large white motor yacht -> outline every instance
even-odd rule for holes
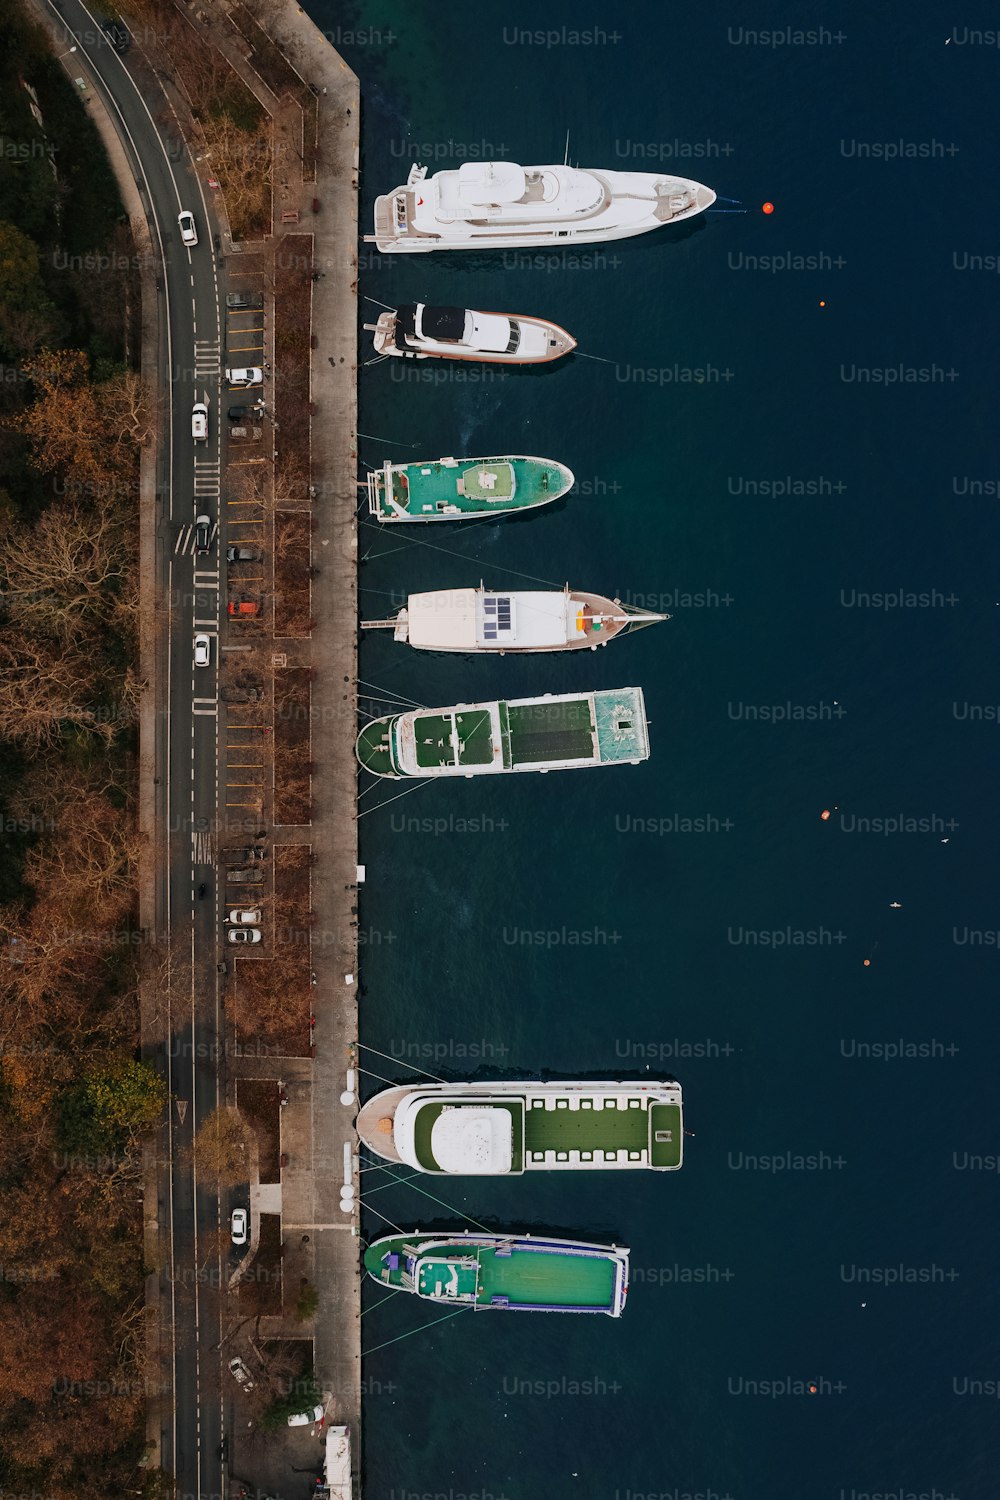
[[[405,185],[376,199],[374,241],[382,252],[420,252],[466,248],[549,248],[618,240],[691,218],[713,205],[716,192],[694,181],[663,173],[636,173],[555,165],[526,168],[507,161],[476,161],[427,177],[427,167],[414,163]]]

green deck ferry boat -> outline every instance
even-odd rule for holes
[[[643,693],[636,687],[581,693],[575,693],[399,713],[372,720],[359,734],[355,750],[360,764],[375,775],[393,779],[558,770],[646,761],[650,752]]]
[[[360,1140],[380,1157],[425,1173],[452,1175],[515,1175],[532,1170],[679,1169],[683,1159],[682,1090],[676,1082],[516,1082],[401,1085],[382,1090],[363,1106],[356,1121]]]
[[[626,1302],[629,1253],[627,1249],[529,1235],[493,1235],[464,1231],[452,1234],[415,1233],[385,1236],[369,1245],[364,1254],[364,1269],[377,1282],[439,1304],[471,1306],[475,1310],[547,1311],[600,1314],[619,1318]]]
[[[450,457],[434,461],[394,464],[386,460],[382,469],[369,471],[367,481],[370,514],[382,522],[422,522],[460,520],[476,516],[505,514],[547,504],[563,496],[575,483],[573,472],[557,461],[528,456],[457,459]]]

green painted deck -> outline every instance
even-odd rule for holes
[[[515,706],[505,705],[510,764],[519,765],[548,761],[591,760],[595,756],[590,705],[587,697],[566,701]]]
[[[650,1158],[652,1166],[663,1168],[678,1167],[681,1161],[683,1128],[681,1108],[675,1104],[656,1104],[650,1108]]]
[[[602,1109],[594,1109],[590,1100],[581,1099],[579,1109],[571,1110],[566,1099],[556,1098],[555,1109],[546,1109],[543,1102],[532,1101],[525,1115],[525,1150],[528,1163],[544,1160],[546,1150],[558,1153],[580,1152],[582,1161],[594,1160],[594,1153],[627,1150],[637,1161],[649,1145],[649,1111],[643,1108],[639,1096],[628,1099],[628,1109],[618,1110],[616,1097],[608,1095]]]
[[[362,729],[358,737],[356,749],[359,760],[364,767],[376,774],[389,775],[396,771],[390,749],[391,737],[396,719],[375,719]]]
[[[495,1250],[480,1250],[480,1302],[489,1303],[492,1296],[505,1296],[513,1303],[552,1307],[561,1306],[610,1308],[613,1304],[616,1266],[610,1258],[533,1250],[514,1250],[508,1257],[498,1256]]]
[[[458,764],[462,766],[490,764],[493,759],[493,733],[491,715],[487,709],[453,714],[419,715],[414,720],[414,732],[418,768],[431,768],[453,765],[455,761],[455,737],[458,744]]]
[[[445,1108],[482,1108],[482,1101],[463,1100],[459,1105],[446,1100],[441,1102],[431,1101],[422,1103],[416,1115],[414,1133],[414,1148],[417,1159],[425,1170],[437,1172],[441,1171],[431,1149],[431,1135],[434,1124]],[[524,1099],[516,1098],[508,1100],[489,1100],[490,1107],[507,1110],[511,1115],[513,1123],[511,1172],[520,1172],[523,1167],[524,1137]]]
[[[392,470],[392,499],[413,518],[427,519],[449,513],[470,514],[529,507],[559,498],[570,486],[573,477],[557,463],[533,458],[513,457],[509,458],[464,459],[449,463],[441,461],[409,464]],[[378,475],[379,515],[390,516],[397,514],[384,498],[384,475]]]

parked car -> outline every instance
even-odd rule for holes
[[[232,422],[238,422],[245,416],[249,408],[245,405],[234,405],[229,407],[227,413],[228,419]]]
[[[210,551],[211,542],[212,524],[211,518],[205,514],[196,516],[194,537],[195,553],[206,554]]]
[[[260,442],[263,435],[262,428],[258,425],[241,425],[232,425],[229,430],[230,439],[236,442]]]
[[[255,925],[260,923],[262,919],[260,909],[241,909],[237,908],[229,911],[227,920],[231,923]]]
[[[207,634],[199,633],[194,636],[194,665],[197,667],[209,665],[211,660],[211,645],[210,638]]]
[[[263,369],[259,367],[227,367],[225,371],[226,378],[232,386],[254,386],[263,384]]]
[[[260,609],[259,604],[253,601],[239,599],[228,601],[228,613],[230,617],[251,618],[258,616]]]
[[[196,402],[192,409],[192,436],[195,441],[203,441],[208,439],[208,405],[203,402]]]
[[[191,247],[198,246],[198,235],[196,223],[193,213],[187,210],[182,210],[178,216],[178,223],[180,231],[181,240],[183,244]]]
[[[231,1238],[234,1245],[241,1246],[247,1244],[248,1230],[248,1214],[246,1209],[242,1207],[232,1209],[231,1218]]]
[[[122,55],[127,52],[131,40],[128,31],[120,19],[107,19],[102,22],[102,29],[116,52]]]
[[[234,868],[228,869],[225,876],[226,884],[249,884],[258,885],[264,883],[264,871],[259,868],[250,867],[246,868]]]
[[[255,309],[261,309],[264,305],[264,299],[262,294],[245,292],[229,292],[226,297],[226,308],[233,311]]]
[[[253,547],[235,545],[227,548],[226,555],[227,562],[231,563],[250,562],[256,562],[261,560],[262,555],[259,549]]]
[[[231,927],[227,933],[228,941],[233,944],[255,944],[261,942],[263,936],[257,927]]]
[[[248,1392],[254,1389],[254,1383],[250,1373],[244,1362],[237,1356],[230,1361],[228,1368],[240,1386]]]
[[[309,1425],[323,1420],[324,1410],[323,1405],[316,1405],[303,1412],[290,1415],[287,1420],[289,1427]]]

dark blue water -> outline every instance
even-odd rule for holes
[[[996,274],[969,267],[1000,250],[995,179],[996,51],[924,5],[871,16],[862,5],[769,7],[754,24],[819,30],[815,41],[756,44],[717,7],[625,7],[377,5],[345,14],[313,5],[363,80],[363,213],[420,158],[433,168],[485,153],[531,163],[562,159],[612,167],[673,165],[750,210],[532,267],[507,256],[364,257],[361,291],[385,303],[422,298],[554,317],[595,357],[478,381],[378,364],[361,379],[363,458],[529,451],[568,462],[581,484],[567,502],[518,521],[404,536],[362,528],[362,603],[369,618],[396,610],[408,590],[543,577],[667,608],[672,621],[582,659],[431,659],[376,635],[363,643],[365,681],[425,704],[634,683],[646,691],[653,757],[638,769],[428,785],[362,819],[363,1037],[374,1072],[405,1079],[404,1057],[436,1074],[676,1075],[684,1085],[691,1137],[683,1172],[427,1183],[450,1209],[370,1174],[368,1231],[473,1218],[629,1243],[635,1272],[624,1320],[460,1317],[404,1339],[434,1315],[402,1297],[367,1312],[364,1459],[370,1500],[410,1493],[600,1500],[696,1494],[782,1500],[900,1490],[977,1500],[995,1493],[996,1405],[974,1382],[996,1382],[997,1176],[978,1162],[1000,1147],[993,1116],[998,968],[994,789],[997,743]],[[519,40],[517,28],[604,27],[591,44]],[[751,257],[814,257],[773,271]],[[365,810],[401,789],[388,783],[362,801]]]

